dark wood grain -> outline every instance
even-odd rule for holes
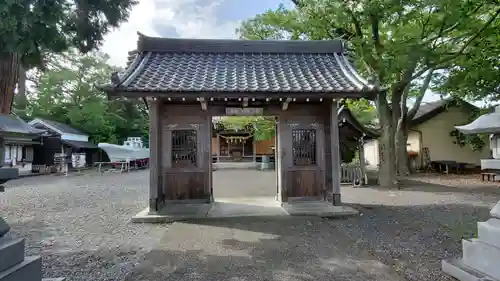
[[[204,172],[182,171],[178,171],[174,172],[165,173],[163,183],[163,189],[166,195],[166,200],[182,200],[201,199],[205,199],[211,195],[206,193],[206,185],[208,173]]]
[[[317,169],[312,169],[310,170],[301,170],[287,171],[286,175],[287,179],[287,197],[313,197],[322,196],[323,192],[322,181],[321,182],[322,172]]]

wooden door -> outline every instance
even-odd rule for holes
[[[279,131],[285,134],[280,140],[283,154],[282,158],[284,169],[283,173],[285,180],[285,189],[287,201],[294,200],[324,200],[324,188],[325,184],[324,175],[324,130],[321,124],[311,121],[302,120],[295,122],[287,122],[286,129]]]
[[[162,157],[165,164],[162,183],[164,193],[168,201],[178,201],[188,203],[193,202],[193,200],[210,201],[209,178],[209,170],[210,152],[211,138],[205,124],[201,123],[185,125],[179,124],[174,127],[172,126],[166,131],[163,145],[166,153]]]

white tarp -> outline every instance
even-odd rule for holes
[[[456,129],[465,134],[491,133],[500,133],[500,112],[493,112],[495,113],[486,114],[481,116],[469,124],[461,126],[455,126]]]

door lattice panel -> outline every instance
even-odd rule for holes
[[[197,130],[172,130],[172,167],[180,168],[189,167],[197,167]]]
[[[316,142],[316,129],[292,129],[292,157],[294,166],[301,166],[316,165],[316,151],[317,147]]]

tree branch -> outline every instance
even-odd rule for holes
[[[476,33],[470,37],[454,55],[444,58],[433,64],[429,66],[424,68],[413,75],[413,78],[417,78],[426,72],[431,69],[438,69],[447,68],[444,64],[462,55],[470,44],[479,37],[484,30],[489,27],[500,14],[500,8],[498,8],[494,14],[490,18]]]
[[[378,15],[374,14],[375,13],[370,13],[370,17],[369,15],[372,33],[372,37],[377,54],[379,57],[382,51],[382,47],[383,47],[380,41],[379,26],[379,20]]]
[[[463,17],[462,16],[463,21],[458,21],[449,27],[445,29],[444,28],[446,25],[447,17],[444,17],[442,23],[441,27],[437,35],[427,39],[423,42],[424,45],[436,40],[449,33],[453,31],[458,27],[466,20],[467,20],[474,14],[480,10],[478,9],[483,8],[484,4],[480,4],[473,10],[468,14]]]
[[[430,69],[427,74],[419,90],[419,92],[414,104],[413,103],[412,109],[408,112],[407,116],[408,120],[412,120],[416,114],[423,99],[427,90],[429,87],[434,73],[434,69]]]
[[[345,6],[344,7],[350,16],[355,28],[355,35],[362,39],[363,35],[360,22],[355,16],[353,11]]]
[[[425,37],[426,29],[430,21],[432,12],[430,12],[425,22],[423,22],[422,26],[421,39],[424,39]],[[443,28],[444,26],[444,25],[443,23]],[[444,23],[444,21],[442,22]]]

